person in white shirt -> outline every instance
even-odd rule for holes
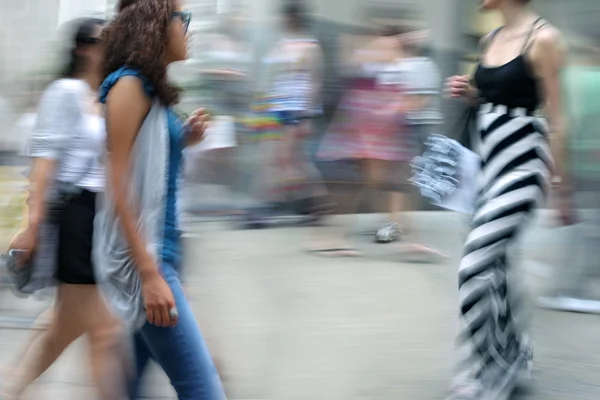
[[[420,55],[422,38],[409,31],[397,36],[397,40],[401,41],[403,53],[400,57],[380,74],[380,84],[385,85],[396,86],[402,94],[400,101],[404,112],[404,123],[406,140],[416,144],[420,148],[431,133],[438,133],[444,118],[440,109],[442,79],[438,67],[432,59]],[[376,232],[375,238],[379,243],[387,243],[399,239],[401,235],[395,211],[401,207],[403,211],[408,211],[411,207],[408,197],[401,191],[393,188],[407,185],[408,172],[404,170],[399,172],[398,180],[390,192],[390,221]],[[416,251],[438,253],[430,247],[414,243],[411,247]],[[405,221],[404,233],[409,235],[413,241],[417,240],[415,231],[408,226]]]
[[[121,370],[120,323],[109,311],[96,284],[94,266],[92,260],[92,241],[96,211],[96,198],[105,188],[105,173],[102,161],[106,142],[105,125],[97,98],[97,91],[101,78],[102,51],[99,42],[104,20],[87,18],[73,22],[75,31],[67,67],[61,77],[47,87],[40,102],[30,144],[29,154],[32,159],[27,221],[22,231],[13,238],[9,248],[18,251],[20,262],[25,263],[31,260],[34,277],[44,275],[44,279],[30,280],[28,284],[30,293],[46,288],[54,283],[58,283],[55,306],[42,315],[51,319],[47,330],[34,338],[26,355],[7,379],[2,399],[18,399],[27,387],[48,369],[72,342],[86,333],[90,342],[93,375],[101,398],[108,400],[123,398],[125,391],[125,374]]]

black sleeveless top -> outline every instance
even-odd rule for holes
[[[487,67],[480,62],[474,75],[475,85],[479,91],[480,96],[485,99],[485,102],[500,105],[504,105],[510,108],[524,108],[530,111],[536,110],[539,106],[542,100],[539,88],[539,82],[526,59],[525,54],[529,47],[532,33],[547,24],[543,21],[540,25],[541,17],[534,22],[521,51],[518,56],[505,64],[495,67]],[[499,28],[491,34],[484,51],[488,48],[495,36],[502,28]]]

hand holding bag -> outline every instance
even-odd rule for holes
[[[457,141],[443,135],[431,135],[425,144],[426,149],[422,156],[416,157],[411,164],[413,172],[409,181],[418,188],[422,196],[428,199],[433,204],[451,210],[466,213],[472,213],[477,193],[477,175],[480,169],[481,162],[479,156],[469,149],[472,145],[472,134],[476,127],[476,107],[468,107],[453,126],[461,126]]]
[[[9,249],[8,253],[4,255],[5,265],[8,275],[11,279],[11,288],[14,294],[20,297],[26,297],[40,290],[55,285],[54,277],[57,267],[59,232],[60,221],[62,212],[71,201],[81,193],[82,189],[78,186],[82,179],[86,176],[93,166],[94,159],[92,156],[88,161],[85,168],[74,182],[55,181],[54,186],[49,192],[45,199],[46,205],[46,217],[40,224],[33,253],[25,263],[20,262],[18,257],[19,249]]]

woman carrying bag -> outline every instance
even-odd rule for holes
[[[85,334],[90,340],[93,375],[102,399],[111,400],[122,398],[125,393],[124,375],[120,370],[122,364],[119,356],[120,330],[118,320],[109,312],[97,287],[92,259],[92,242],[97,194],[104,190],[104,169],[101,162],[105,139],[104,122],[96,99],[101,77],[100,70],[102,52],[99,43],[104,21],[99,19],[82,19],[74,22],[74,34],[67,67],[61,77],[49,85],[40,102],[30,148],[32,163],[30,178],[31,187],[28,202],[29,213],[25,229],[15,236],[10,246],[20,268],[30,269],[30,277],[21,289],[29,294],[57,283],[56,300],[53,310],[43,314],[52,318],[48,329],[33,340],[26,355],[8,378],[3,399],[17,399],[33,381],[49,368],[70,344]]]
[[[529,0],[483,0],[482,9],[499,11],[503,15],[505,25],[484,37],[481,58],[472,83],[465,77],[456,76],[449,79],[448,88],[451,97],[467,99],[472,102],[482,98],[476,117],[477,126],[472,136],[475,151],[481,159],[477,180],[478,193],[458,273],[460,316],[457,343],[461,354],[447,400],[507,400],[516,387],[526,382],[531,373],[533,358],[532,347],[523,325],[519,323],[517,316],[521,311],[521,304],[509,300],[514,291],[507,278],[511,270],[509,247],[526,226],[532,215],[544,201],[553,181],[562,197],[560,215],[565,223],[570,223],[569,190],[565,169],[565,132],[559,76],[564,63],[564,54],[559,31],[528,8]],[[536,116],[536,111],[546,105],[551,129]]]

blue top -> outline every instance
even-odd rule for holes
[[[169,132],[169,149],[167,181],[166,185],[167,191],[165,218],[164,239],[162,253],[162,263],[178,266],[181,256],[180,245],[180,239],[181,233],[178,226],[177,219],[177,203],[178,177],[182,160],[183,142],[183,134],[184,130],[182,122],[172,108],[167,107],[167,116]],[[139,70],[124,66],[109,75],[101,85],[99,93],[101,103],[105,103],[109,91],[120,78],[126,76],[135,76],[142,80],[146,94],[150,97],[154,97],[155,93],[154,88],[146,77]]]

